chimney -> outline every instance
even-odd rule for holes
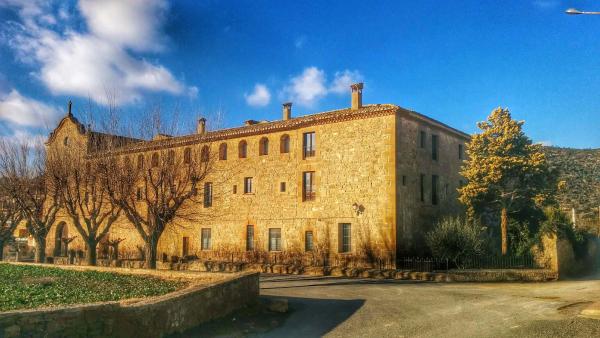
[[[206,133],[206,120],[205,118],[201,118],[198,120],[197,129],[197,134],[201,134],[201,135]]]
[[[351,109],[354,110],[362,108],[362,95],[363,83],[356,83],[351,85]]]
[[[287,103],[283,103],[283,120],[287,120],[291,119],[292,116],[291,115],[292,102],[285,102]]]

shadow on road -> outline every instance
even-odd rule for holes
[[[289,309],[288,313],[276,313],[268,310],[268,304],[272,301],[283,297],[261,296],[258,304],[239,310],[226,317],[209,322],[181,333],[170,336],[172,338],[197,337],[321,337],[352,316],[366,302],[362,300],[341,300],[329,299],[325,300],[308,298],[290,297],[285,297],[288,301]]]

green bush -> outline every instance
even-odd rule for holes
[[[545,220],[543,221],[538,234],[538,239],[541,243],[541,238],[545,235],[550,234],[555,235],[559,238],[568,240],[573,248],[576,258],[583,258],[586,254],[588,240],[594,237],[594,234],[589,231],[589,229],[581,228],[575,228],[572,223],[567,214],[556,207],[549,207],[544,210]]]
[[[447,259],[460,267],[462,261],[471,257],[482,254],[484,250],[484,241],[483,236],[484,228],[475,222],[469,222],[459,217],[448,217],[443,219],[436,224],[435,228],[426,234],[426,242],[435,258]]]

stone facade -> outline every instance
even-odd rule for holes
[[[426,254],[423,236],[439,216],[460,211],[456,190],[461,182],[459,171],[463,157],[459,151],[469,139],[468,135],[422,115],[391,104],[362,105],[362,85],[359,90],[353,90],[353,107],[295,118],[291,117],[291,104],[284,105],[283,120],[271,122],[248,121],[243,127],[206,132],[203,120],[197,134],[178,137],[160,137],[148,142],[122,138],[124,146],[110,156],[130,156],[135,159],[141,153],[149,160],[151,153],[173,148],[180,157],[186,148],[191,148],[194,157],[199,155],[203,146],[208,145],[215,154],[224,143],[227,147],[227,160],[216,160],[214,174],[205,180],[212,183],[212,205],[207,207],[200,203],[196,207],[202,214],[211,216],[195,220],[178,221],[178,226],[170,227],[159,240],[159,255],[176,256],[199,254],[214,251],[247,251],[248,225],[253,226],[254,250],[269,251],[269,229],[281,229],[281,251],[303,252],[306,248],[307,231],[312,234],[313,249],[327,247],[332,254],[343,251],[342,224],[349,224],[349,253],[362,253],[369,250],[379,256],[392,258],[397,255]],[[101,151],[98,140],[113,136],[89,132],[69,113],[50,136],[47,147],[79,147],[90,154]],[[134,228],[123,218],[111,229],[110,238],[126,238],[120,248],[124,251],[135,252],[143,243]],[[59,221],[65,227],[57,226],[48,237],[48,255],[56,254],[55,247],[59,242],[56,237],[79,236],[67,217],[61,216]],[[303,174],[313,171],[315,193],[313,200],[305,200],[303,190]],[[314,133],[315,147],[314,156],[304,157],[303,137],[307,133]],[[210,229],[210,244],[207,251],[201,248],[202,229]],[[239,158],[238,150],[241,142],[247,143],[247,158]],[[68,247],[85,250],[83,242],[78,237]],[[252,178],[253,192],[244,193],[246,178]],[[260,154],[259,145],[268,138],[268,154]],[[282,152],[281,140],[289,137],[289,152]],[[183,252],[185,240],[188,252]]]

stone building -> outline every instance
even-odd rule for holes
[[[469,135],[418,113],[390,104],[362,104],[362,84],[351,85],[351,107],[304,116],[292,117],[292,103],[284,103],[281,121],[246,121],[245,126],[208,132],[205,119],[199,120],[196,134],[176,137],[160,136],[150,142],[91,132],[68,113],[49,137],[47,147],[79,147],[91,154],[101,150],[102,140],[109,138],[124,143],[118,154],[150,161],[154,152],[172,148],[178,156],[199,156],[202,147],[208,145],[219,155],[214,164],[217,172],[228,174],[208,178],[203,202],[194,207],[213,216],[197,221],[180,221],[176,227],[169,228],[160,239],[159,254],[182,256],[196,254],[200,255],[221,250],[245,251],[249,250],[302,252],[323,249],[342,254],[349,253],[362,254],[368,251],[386,257],[427,254],[423,236],[440,215],[458,213],[461,209],[457,199],[457,188],[463,183],[459,172]],[[79,235],[64,216],[48,237],[48,255],[64,254],[65,244],[59,239]],[[122,218],[109,233],[112,238],[125,238],[120,248],[133,251],[143,243],[135,230]],[[72,248],[85,248],[82,241],[76,239],[68,245]]]

